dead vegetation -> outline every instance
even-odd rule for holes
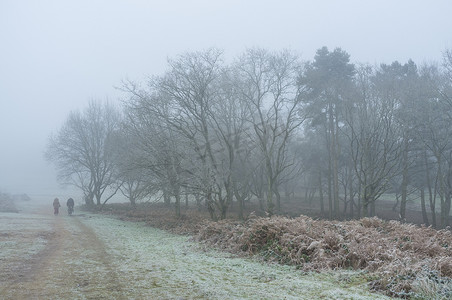
[[[206,222],[197,235],[197,239],[231,252],[242,252],[253,255],[258,254],[265,260],[294,265],[304,270],[358,269],[367,271],[376,277],[371,283],[372,288],[393,296],[407,297],[417,295],[415,281],[421,278],[425,281],[431,281],[432,285],[441,285],[441,293],[446,297],[452,297],[451,283],[452,273],[452,235],[450,230],[438,230],[392,221],[386,221],[376,218],[365,218],[360,220],[343,222],[318,220],[303,216],[293,219],[275,216],[271,218],[254,218],[242,223],[226,221],[216,222]]]
[[[183,234],[191,234],[196,240],[221,249],[241,255],[257,255],[266,261],[292,265],[304,271],[318,271],[342,269],[362,270],[367,273],[370,287],[374,290],[396,297],[415,299],[452,299],[452,232],[448,229],[440,230],[392,221],[385,221],[378,218],[367,218],[351,221],[337,221],[317,220],[302,215],[296,218],[276,216],[269,218],[258,217],[251,215],[246,221],[228,220],[213,222],[208,220],[208,216],[195,210],[187,210],[181,219],[171,217],[173,212],[160,205],[153,205],[146,208],[132,209],[126,205],[110,205],[107,211],[114,214],[119,214],[121,219],[144,221],[152,226]]]

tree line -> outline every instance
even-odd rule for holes
[[[448,225],[452,194],[452,50],[446,50],[440,63],[417,65],[413,62],[374,65],[350,63],[350,54],[339,48],[333,50],[323,47],[317,51],[312,61],[304,62],[294,53],[288,50],[274,52],[258,48],[248,49],[229,63],[225,62],[224,53],[217,49],[186,53],[168,60],[167,71],[144,82],[124,81],[121,88],[127,95],[120,110],[107,102],[92,101],[84,111],[71,112],[62,128],[50,137],[45,156],[56,165],[60,182],[77,186],[83,193],[86,204],[101,206],[119,191],[134,205],[140,200],[159,196],[168,204],[173,203],[176,215],[180,215],[181,202],[190,200],[207,209],[213,220],[224,219],[232,205],[238,206],[238,216],[243,219],[243,209],[249,201],[256,201],[261,209],[270,215],[281,212],[281,202],[296,197],[317,203],[322,213],[331,218],[356,218],[375,215],[379,199],[386,193],[394,194],[401,221],[405,219],[407,204],[413,197],[419,200],[424,223],[442,228]]]

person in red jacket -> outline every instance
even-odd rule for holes
[[[53,202],[54,211],[54,215],[58,215],[59,211],[59,207],[61,206],[59,202],[59,199],[57,198],[55,198]]]

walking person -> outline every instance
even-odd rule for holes
[[[54,211],[54,215],[58,215],[59,211],[59,207],[61,206],[59,202],[59,199],[57,198],[55,198],[53,202]]]
[[[67,201],[68,213],[69,215],[73,215],[72,214],[74,210],[74,200],[71,198],[70,197]]]

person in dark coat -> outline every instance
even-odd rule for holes
[[[59,207],[61,206],[59,202],[59,199],[57,198],[55,198],[53,202],[54,211],[54,215],[58,215],[59,211]]]
[[[68,199],[66,204],[67,204],[69,216],[70,215],[73,213],[74,205],[74,200],[71,198]]]

